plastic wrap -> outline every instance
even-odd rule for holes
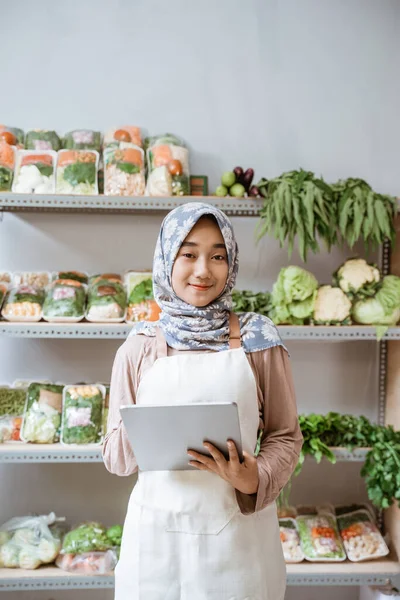
[[[0,139],[11,145],[15,146],[18,148],[24,148],[24,143],[25,135],[23,129],[2,125],[0,125]]]
[[[84,272],[76,271],[59,271],[55,273],[54,274],[54,279],[70,280],[74,280],[84,284],[88,284],[89,278],[89,277],[88,273]]]
[[[94,385],[73,385],[65,386],[63,394],[63,409],[61,433],[61,442],[65,444],[99,444],[102,440],[103,410],[105,394],[105,390],[104,386],[100,384]]]
[[[77,322],[83,319],[85,311],[86,290],[86,286],[76,280],[58,279],[53,282],[48,288],[45,301],[43,307],[43,318],[48,321],[57,322],[64,321]]]
[[[298,563],[304,561],[304,555],[300,543],[300,538],[298,533],[295,519],[291,518],[279,519],[280,536],[284,557],[286,563]]]
[[[145,191],[144,151],[139,147],[129,143],[122,143],[117,147],[111,147],[105,148],[104,153],[105,172],[104,175],[104,191],[106,195],[131,196],[143,196]]]
[[[17,155],[16,165],[12,191],[16,193],[26,193],[49,194],[55,192],[55,179],[56,153],[52,151],[38,151],[34,152],[27,150],[20,150]]]
[[[61,554],[57,557],[56,564],[58,567],[68,572],[77,573],[84,575],[104,575],[113,571],[114,570],[118,560],[116,551],[112,549],[102,552],[91,552],[80,554]]]
[[[128,306],[126,320],[128,322],[136,322],[145,320],[150,321],[157,321],[161,310],[155,301],[153,295],[152,272],[137,272],[131,271],[126,273],[124,279],[128,294]]]
[[[66,133],[63,139],[63,148],[67,149],[88,150],[95,150],[100,152],[101,148],[101,133],[97,131],[86,129],[80,130],[74,130],[70,132]]]
[[[182,141],[170,134],[148,139],[147,156],[148,177],[147,182],[146,191],[149,196],[185,196],[190,194],[189,152]]]
[[[24,411],[26,396],[26,387],[19,388],[6,386],[0,386],[0,416],[9,415],[11,416],[22,417]]]
[[[122,283],[123,279],[121,275],[116,273],[104,273],[102,274],[96,274],[89,277],[89,284],[90,286],[94,285],[101,280],[106,280],[113,283],[113,282],[117,282]]]
[[[48,515],[38,516],[15,517],[3,524],[0,528],[0,567],[11,568],[36,569],[42,564],[52,563],[56,558],[61,548],[60,530],[54,526],[56,522],[64,519],[57,519],[53,512]]]
[[[98,194],[98,175],[99,153],[95,151],[77,150],[61,150],[58,154],[56,181],[56,192],[62,194],[90,195],[94,195]]]
[[[1,308],[6,295],[8,288],[9,287],[5,284],[0,283],[0,310]]]
[[[125,288],[121,283],[103,279],[99,280],[95,280],[96,282],[89,286],[88,295],[88,301],[86,315],[86,320],[94,322],[120,322],[124,320],[126,312],[127,300]]]
[[[55,131],[48,130],[44,130],[36,129],[27,132],[25,140],[25,148],[27,149],[40,151],[45,150],[43,151],[53,150],[57,152],[61,147],[61,141],[58,135]]]
[[[44,300],[44,291],[35,287],[26,285],[22,285],[11,289],[7,294],[1,313],[4,318],[10,321],[19,321],[36,322],[40,320],[42,316],[42,308]]]
[[[0,141],[0,192],[9,191],[12,189],[12,185],[14,176],[14,172],[16,160],[16,151],[14,147],[8,144],[4,141]]]
[[[62,397],[63,385],[58,385],[37,383],[33,382],[29,386],[26,397],[26,404],[23,421],[21,438],[26,442],[46,444],[58,442],[60,433],[62,406]]]
[[[124,126],[112,128],[113,129],[108,130],[104,136],[103,144],[104,148],[109,147],[120,147],[120,143],[128,143],[136,145],[134,146],[142,147],[142,141],[140,128],[136,126],[124,125]]]
[[[52,278],[50,272],[38,271],[27,271],[23,272],[17,272],[13,273],[12,278],[12,285],[15,286],[23,285],[32,286],[38,288],[42,290],[50,283]]]
[[[341,537],[342,537],[348,558],[354,562],[358,562],[383,557],[389,554],[389,550],[382,536],[374,522],[368,510],[359,510],[339,516],[337,520]]]
[[[346,554],[339,534],[335,517],[327,513],[325,514],[297,516],[296,521],[301,542],[301,546],[305,557],[308,561],[315,562],[340,562],[346,560]]]

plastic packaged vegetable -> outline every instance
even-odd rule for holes
[[[67,149],[90,150],[95,150],[100,152],[101,148],[101,133],[93,130],[84,129],[82,130],[74,130],[65,134],[63,141],[63,148]]]
[[[0,537],[3,542],[0,547],[0,567],[11,568],[36,569],[42,564],[52,563],[56,559],[61,547],[60,530],[55,526],[56,522],[65,519],[57,519],[53,512],[48,515],[36,516],[16,517],[9,520],[0,527]]]
[[[65,571],[87,575],[104,575],[113,571],[114,570],[118,560],[116,551],[113,548],[104,552],[91,552],[79,554],[60,554],[56,560],[56,565]]]
[[[151,321],[157,321],[161,311],[153,296],[152,273],[134,272],[128,272],[125,276],[125,281],[128,292],[128,306],[126,322]]]
[[[122,283],[123,280],[120,274],[112,273],[104,273],[102,274],[96,274],[89,277],[89,284],[90,286],[95,285],[98,281],[102,280],[106,280],[110,282],[117,282]]]
[[[99,155],[97,151],[75,150],[61,150],[58,154],[56,182],[56,192],[62,194],[93,195],[98,194],[98,173]]]
[[[20,193],[30,193],[47,194],[55,192],[55,179],[56,153],[52,151],[38,151],[34,152],[27,150],[20,150],[17,155],[15,174],[12,188],[13,192]]]
[[[149,139],[149,144],[147,152],[148,177],[146,191],[151,196],[183,196],[190,195],[189,152],[181,140],[170,134],[164,135]]]
[[[3,125],[0,125],[0,140],[18,148],[24,148],[24,141],[25,135],[22,129],[7,126]]]
[[[101,523],[95,522],[85,522],[74,528],[65,535],[62,546],[61,554],[81,554],[89,552],[103,552],[111,548],[112,544],[107,535],[107,530]]]
[[[12,280],[12,277],[11,273],[7,272],[0,272],[0,283],[5,284],[10,284]]]
[[[31,383],[27,391],[26,404],[22,428],[22,441],[43,444],[55,443],[59,441],[62,407],[62,394],[63,386],[59,385],[35,383]]]
[[[89,277],[88,273],[77,271],[60,271],[56,273],[55,274],[55,279],[61,279],[74,280],[84,284],[88,284],[89,278]]]
[[[65,279],[57,279],[48,288],[46,298],[43,307],[43,318],[48,321],[56,322],[65,321],[77,322],[83,319],[85,310],[86,288],[83,284],[78,281]]]
[[[73,385],[65,386],[63,393],[63,411],[61,433],[61,442],[65,444],[99,444],[102,440],[103,409],[105,394],[105,390],[104,386],[100,384],[94,385]]]
[[[59,137],[55,131],[47,130],[32,130],[27,132],[25,140],[25,145],[26,149],[37,150],[52,150],[56,151],[60,150],[61,146],[61,142]]]
[[[286,563],[296,563],[304,561],[304,555],[301,548],[299,535],[297,531],[296,521],[293,518],[279,519],[280,536],[284,557]]]
[[[42,316],[42,308],[44,300],[44,292],[36,287],[24,285],[21,285],[10,290],[7,294],[3,308],[1,313],[4,318],[10,321],[19,321],[36,322],[40,320]]]
[[[302,548],[305,558],[310,561],[315,562],[321,561],[334,562],[344,561],[347,557],[338,531],[335,517],[327,513],[325,514],[297,516],[296,520]]]
[[[0,416],[8,415],[21,417],[24,411],[26,396],[26,387],[18,388],[6,386],[0,386]]]
[[[23,285],[32,286],[40,289],[44,289],[51,281],[51,273],[47,272],[40,272],[29,271],[25,272],[17,272],[13,273],[12,278],[12,285],[14,286]]]
[[[340,532],[349,560],[357,562],[382,557],[389,554],[389,550],[383,538],[367,510],[359,510],[340,516],[337,520]]]
[[[110,387],[110,385],[108,384],[104,384],[105,390],[105,395],[103,413],[103,435],[105,435],[107,431],[107,426],[109,410]]]
[[[121,143],[128,143],[136,145],[134,146],[142,147],[142,141],[140,128],[135,126],[126,125],[119,127],[110,129],[106,133],[104,137],[103,144],[104,148],[111,146],[119,148]]]
[[[13,178],[16,159],[16,151],[14,147],[8,144],[4,141],[0,141],[0,191],[10,191],[12,187]]]
[[[124,320],[126,312],[127,301],[125,289],[121,283],[112,281],[105,279],[101,279],[89,286],[88,295],[88,302],[86,314],[86,320],[94,322],[120,322]]]
[[[104,190],[106,195],[131,196],[143,196],[145,191],[144,151],[139,147],[133,144],[121,142],[118,148],[113,147],[109,147],[104,150],[105,176],[105,185]]]
[[[8,286],[0,283],[0,309],[2,305],[6,294],[7,292]]]

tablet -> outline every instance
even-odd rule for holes
[[[196,470],[196,468],[188,464],[191,459],[187,453],[188,448],[206,455],[210,453],[203,447],[203,442],[208,441],[216,446],[228,460],[227,439],[234,441],[238,450],[240,460],[242,460],[242,447],[237,403],[193,403],[188,405],[159,406],[155,405],[133,405],[121,407],[120,412],[140,471],[187,470]]]

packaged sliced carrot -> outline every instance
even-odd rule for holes
[[[147,153],[146,151],[148,175],[146,191],[149,196],[185,196],[190,194],[189,153],[182,140],[171,134],[163,135],[146,139]]]
[[[105,186],[104,190],[106,195],[131,196],[143,196],[145,191],[144,151],[140,147],[128,142],[121,142],[118,147],[110,146],[104,149],[105,177]]]
[[[61,147],[61,141],[58,135],[55,131],[47,130],[43,130],[38,129],[27,132],[25,140],[25,148],[33,150],[51,150],[58,151]]]
[[[124,125],[124,126],[112,128],[113,129],[108,130],[104,136],[103,144],[104,148],[110,146],[116,147],[120,147],[120,143],[130,143],[136,146],[142,147],[142,140],[140,128],[135,126],[128,125]]]
[[[62,194],[90,195],[94,195],[98,194],[98,174],[99,154],[97,151],[75,150],[62,150],[58,152],[56,183],[56,192]]]
[[[13,178],[15,165],[15,160],[16,152],[15,148],[4,141],[0,141],[0,191],[10,191],[12,187]]]
[[[0,141],[3,141],[9,144],[18,148],[24,148],[24,141],[25,135],[22,129],[17,128],[4,125],[0,124]]]
[[[18,150],[17,157],[15,175],[12,190],[17,193],[26,193],[49,194],[55,192],[55,179],[56,153],[50,150],[44,151]]]

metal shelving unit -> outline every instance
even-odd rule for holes
[[[15,442],[0,444],[0,464],[47,463],[70,463],[74,462],[83,463],[102,463],[101,446],[86,445],[66,446],[59,444],[34,444]],[[350,451],[345,448],[331,448],[336,458],[337,462],[363,462],[369,449],[367,448],[358,448]]]
[[[230,216],[258,216],[262,205],[262,199],[221,197],[213,196],[154,197],[126,197],[95,195],[91,196],[73,195],[60,195],[18,194],[4,191],[0,196],[0,212],[62,212],[143,214],[165,213],[176,207],[188,202],[206,202],[222,210]]]
[[[31,323],[20,323],[0,321],[0,335],[16,338],[45,338],[50,339],[67,338],[90,339],[125,339],[133,326],[125,323],[109,324],[100,324],[84,322],[70,324],[66,323],[49,323],[45,322]],[[374,327],[366,326],[277,326],[283,340],[334,341],[354,341],[365,340],[376,341],[376,332]],[[400,326],[389,328],[384,338],[386,340],[400,340]]]
[[[304,563],[287,565],[287,577],[288,585],[307,586],[325,585],[346,586],[375,585],[384,585],[400,577],[400,566],[395,556],[389,556],[384,559],[371,562],[353,563],[347,561],[340,563]],[[33,571],[29,571],[17,569],[0,569],[0,591],[10,591],[80,589],[112,589],[114,585],[114,578],[113,574],[100,576],[87,576],[68,573],[56,567],[43,567]]]

